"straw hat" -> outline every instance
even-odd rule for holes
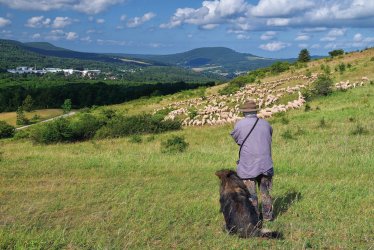
[[[253,100],[249,100],[244,103],[244,104],[239,107],[239,111],[244,112],[252,112],[260,110],[258,109],[255,101]]]

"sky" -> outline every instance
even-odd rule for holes
[[[201,47],[227,47],[245,53],[274,58],[287,58],[296,57],[301,49],[307,48],[312,55],[327,55],[329,51],[336,49],[352,51],[374,46],[374,0],[208,0],[204,1],[194,0],[0,0],[0,38],[16,40],[24,42],[49,42],[55,45],[78,51],[142,54],[168,54],[182,52]]]

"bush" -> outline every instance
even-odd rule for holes
[[[313,87],[314,89],[314,94],[315,94],[319,96],[326,96],[332,93],[332,88],[333,82],[331,78],[327,75],[322,75],[318,77],[318,78],[314,83]]]
[[[76,141],[89,139],[93,137],[98,129],[103,125],[101,120],[100,122],[98,118],[88,113],[86,113],[77,117],[73,120],[70,122],[69,126],[72,132],[72,140]]]
[[[47,144],[72,141],[73,135],[71,127],[68,125],[70,125],[68,120],[64,118],[60,118],[50,122],[36,126],[30,133],[30,137],[31,139],[34,143]]]
[[[286,130],[285,132],[281,134],[282,138],[285,139],[294,139],[294,136],[293,136],[291,131],[290,130]]]
[[[12,126],[8,124],[4,121],[0,121],[0,139],[5,138],[9,138],[13,137],[15,132],[15,128]]]
[[[304,111],[307,112],[311,110],[311,106],[307,103],[306,103]]]
[[[344,55],[344,50],[340,49],[339,50],[335,50],[328,52],[331,57],[335,57],[340,55]]]
[[[368,134],[369,131],[364,127],[360,124],[357,124],[356,126],[351,132],[352,135],[363,135]]]
[[[161,143],[161,152],[164,153],[173,153],[184,152],[187,148],[189,144],[185,141],[184,137],[176,136],[172,136],[172,137]]]
[[[129,142],[134,143],[141,143],[142,141],[142,137],[138,135],[132,135],[129,140]]]
[[[17,140],[26,139],[30,138],[30,131],[25,129],[21,130],[16,131],[16,133],[14,135],[14,139]]]
[[[154,133],[159,133],[168,131],[173,130],[177,130],[181,129],[181,122],[177,120],[171,121],[172,120],[163,121],[160,117],[154,116],[147,114],[141,114],[143,115],[138,115],[126,117],[116,117],[113,119],[109,120],[107,124],[98,130],[95,136],[97,138],[113,138],[120,137],[137,134]]]
[[[370,61],[374,61],[374,57],[371,57]]]

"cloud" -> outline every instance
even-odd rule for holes
[[[44,16],[35,16],[28,19],[26,24],[25,25],[26,27],[35,28],[48,27],[51,23],[51,19],[49,18],[44,18]]]
[[[261,46],[258,47],[264,50],[271,51],[278,51],[283,49],[291,45],[289,44],[284,42],[278,41],[273,41],[275,42],[271,42],[266,44],[259,45]]]
[[[0,18],[0,27],[4,27],[11,24],[11,20],[1,17]]]
[[[125,21],[127,17],[126,15],[121,15],[120,17],[120,21]]]
[[[152,12],[147,12],[149,13],[145,13],[142,17],[135,17],[131,19],[127,22],[127,27],[134,28],[139,26],[145,23],[146,22],[150,21],[152,19],[156,16],[156,14]]]
[[[260,39],[263,40],[270,40],[274,39],[274,38],[277,33],[273,31],[269,31],[265,32],[265,33],[261,35]]]
[[[84,42],[91,43],[92,41],[91,37],[89,36],[87,36],[80,39],[80,40]]]
[[[358,33],[354,35],[353,41],[356,42],[361,42],[363,39],[363,37],[361,33]]]
[[[253,7],[250,12],[253,16],[262,17],[285,17],[300,11],[303,11],[311,8],[315,6],[314,1],[304,0],[296,0],[298,1],[292,0],[259,0],[258,5]]]
[[[78,38],[78,34],[75,32],[69,32],[65,34],[66,40],[73,41],[71,40],[76,40]]]
[[[333,28],[335,29],[331,29],[326,36],[321,38],[320,41],[334,41],[338,38],[336,37],[344,36],[346,32],[346,31],[345,27],[344,29]]]
[[[88,14],[96,14],[101,12],[105,10],[109,7],[120,3],[125,0],[50,0],[46,1],[34,0],[0,0],[0,3],[4,4],[13,9],[44,11],[57,10],[66,9],[70,9]]]
[[[41,37],[41,34],[40,33],[36,33],[34,34],[33,34],[31,38],[35,40],[38,39],[42,38]]]
[[[297,41],[308,41],[310,38],[310,36],[306,34],[300,34],[294,39]]]
[[[121,46],[125,46],[130,45],[130,43],[126,41],[112,40],[108,40],[98,39],[96,40],[97,44],[102,45],[110,45]]]
[[[286,26],[290,24],[290,20],[292,19],[286,18],[270,18],[272,19],[268,19],[266,23],[269,26]]]
[[[242,40],[246,40],[250,39],[250,36],[248,35],[242,34],[238,34],[237,37],[237,39]]]
[[[211,24],[219,24],[224,23],[236,17],[243,16],[248,10],[249,6],[245,0],[217,0],[213,1],[203,1],[201,7],[196,9],[190,8],[178,8],[172,17],[171,17],[169,22],[160,25],[161,28],[172,28],[177,27],[183,24],[191,24],[201,26]]]
[[[67,17],[56,17],[53,22],[51,26],[53,28],[55,28],[60,29],[58,28],[63,28],[73,23],[73,20],[71,18]]]
[[[305,43],[301,43],[303,44],[298,44],[298,47],[301,48],[307,48],[309,45]]]
[[[97,24],[101,24],[105,23],[105,19],[101,18],[97,19],[96,22]]]

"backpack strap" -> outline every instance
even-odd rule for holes
[[[241,150],[244,144],[254,129],[257,124],[259,120],[259,118],[257,118],[257,119],[253,126],[245,138],[240,146],[239,153],[239,158],[240,160],[240,156]]]

